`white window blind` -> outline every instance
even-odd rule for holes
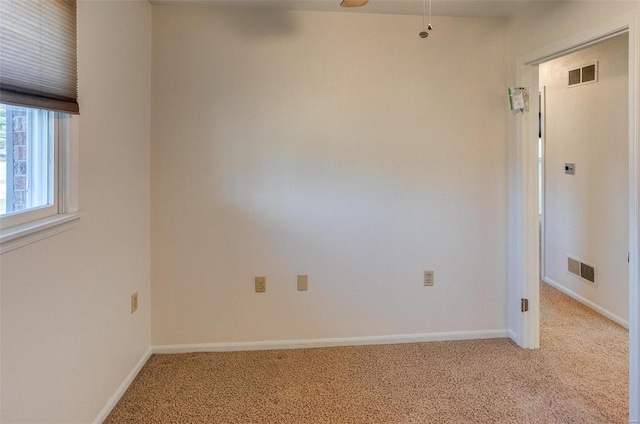
[[[79,113],[77,98],[76,0],[0,0],[0,103],[75,114]]]

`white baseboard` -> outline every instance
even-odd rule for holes
[[[92,424],[101,424],[107,417],[126,391],[144,365],[152,354],[152,350],[150,347],[143,355],[126,378],[98,415]]]
[[[569,289],[563,286],[551,279],[547,277],[541,279],[546,283],[569,296],[581,303],[613,321],[629,330],[629,322],[611,312],[606,309],[583,297]]]
[[[288,340],[245,342],[164,345],[152,346],[152,353],[157,354],[169,354],[180,353],[203,352],[241,351],[295,349],[346,346],[389,344],[410,343],[440,341],[499,338],[509,337],[507,329],[496,330],[478,331],[396,335],[338,338],[316,339]]]
[[[516,333],[513,330],[509,329],[508,332],[508,336],[514,343],[518,344],[518,341]]]

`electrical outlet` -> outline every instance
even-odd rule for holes
[[[138,307],[138,293],[136,290],[131,296],[131,312],[132,314],[137,311]]]
[[[257,293],[261,293],[266,292],[266,277],[264,276],[256,276],[255,279],[255,292]]]
[[[297,290],[300,291],[307,291],[308,283],[308,276],[306,275],[298,275],[297,278]]]
[[[433,286],[434,284],[434,271],[424,271],[424,286]]]

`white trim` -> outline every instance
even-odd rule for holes
[[[529,349],[539,348],[539,291],[537,285],[539,281],[540,239],[539,231],[540,223],[538,200],[538,101],[530,102],[525,112],[515,116],[514,126],[516,135],[515,142],[510,143],[511,154],[515,162],[510,184],[514,191],[510,200],[510,211],[512,221],[510,225],[510,266],[513,270],[510,274],[509,289],[510,295],[509,327],[516,335],[515,341],[519,346]],[[521,58],[516,61],[516,80],[518,86],[527,87],[530,92],[538,94],[538,65],[530,66]],[[529,311],[525,313],[520,312],[520,298],[529,299]]]
[[[66,115],[67,122],[66,129],[68,131],[66,139],[68,144],[60,146],[63,148],[59,152],[61,162],[64,166],[59,175],[61,182],[59,189],[63,195],[61,196],[60,213],[69,213],[79,211],[79,119],[77,115]]]
[[[110,399],[94,420],[92,424],[100,424],[105,420],[119,401],[139,372],[146,363],[152,354],[152,350],[150,347],[143,355]]]
[[[73,213],[56,215],[21,225],[0,230],[0,255],[10,251],[74,228],[77,224],[81,213],[75,212]]]
[[[539,222],[540,228],[539,232],[540,236],[540,244],[539,248],[540,254],[539,275],[544,276],[546,273],[545,249],[546,231],[546,170],[547,161],[546,154],[546,134],[547,130],[546,125],[546,86],[539,87],[540,99],[540,110],[539,110],[541,122],[541,162],[539,167],[541,175],[539,177],[539,184],[542,185],[538,188],[539,200]]]
[[[153,354],[169,354],[199,352],[216,352],[241,351],[296,349],[347,346],[372,345],[429,342],[442,341],[500,338],[506,338],[510,336],[506,329],[495,330],[417,334],[378,336],[317,339],[285,340],[247,342],[231,342],[217,343],[164,345],[152,346]]]
[[[57,215],[7,229],[0,230],[0,255],[5,253],[74,228],[77,224],[80,217],[79,212],[64,214]]]
[[[552,279],[547,277],[542,279],[544,282],[576,300],[577,301],[597,312],[609,319],[626,328],[629,329],[629,322],[606,309],[587,299],[578,294],[571,290],[563,286]]]
[[[640,209],[638,193],[640,182],[640,175],[638,167],[638,158],[640,138],[639,130],[640,118],[640,34],[639,25],[640,11],[629,18],[628,28],[629,38],[629,73],[628,77],[629,89],[629,135],[630,139],[629,148],[629,285],[629,368],[630,420],[638,421],[640,414],[640,389],[639,385],[640,351],[640,338],[639,283],[640,279],[639,270],[640,253],[639,249]]]
[[[562,41],[549,45],[524,56],[518,58],[518,63],[529,65],[535,65],[555,59],[600,43],[619,35],[627,33],[635,17],[631,14],[609,22],[600,26],[576,35]]]

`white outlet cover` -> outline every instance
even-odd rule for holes
[[[433,286],[434,284],[435,275],[434,271],[424,271],[424,285],[427,286]]]

